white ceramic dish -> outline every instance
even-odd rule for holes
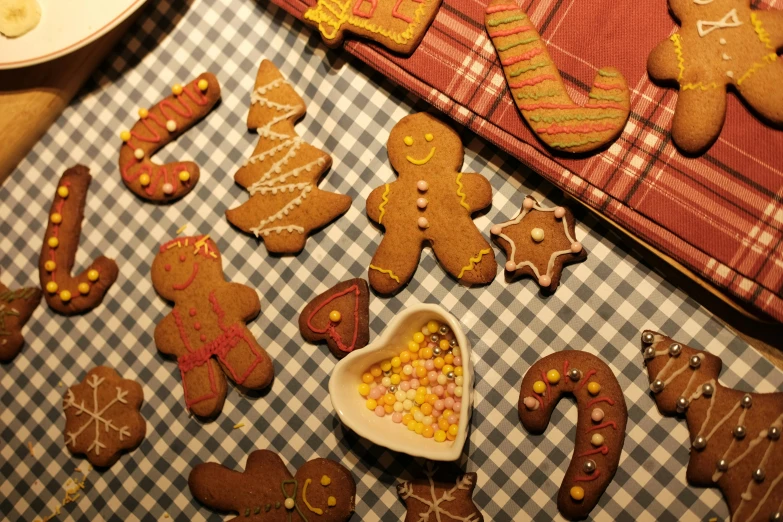
[[[10,38],[0,35],[0,69],[11,69],[33,65],[54,59],[79,49],[105,34],[118,25],[144,4],[146,0],[38,0],[41,10],[41,19],[38,25],[29,32],[17,38]]]
[[[375,341],[364,348],[353,352],[337,363],[330,378],[329,391],[332,404],[338,416],[344,425],[367,440],[395,451],[439,461],[453,461],[460,458],[466,440],[472,411],[474,378],[471,346],[458,321],[440,306],[431,304],[423,304],[410,307],[397,314],[384,331]],[[356,391],[363,375],[372,364],[397,356],[411,338],[424,324],[433,319],[446,324],[454,333],[460,347],[463,364],[463,391],[463,408],[460,418],[458,435],[454,441],[436,442],[411,432],[402,425],[393,423],[389,417],[379,417],[365,407],[365,399]]]

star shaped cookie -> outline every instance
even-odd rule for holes
[[[580,242],[575,239],[575,220],[571,211],[564,207],[547,208],[540,206],[533,197],[527,196],[523,202],[523,206],[519,214],[512,220],[492,226],[491,233],[496,243],[505,250],[507,257],[505,268],[507,274],[514,280],[525,275],[534,277],[543,290],[553,293],[559,284],[563,267],[568,264],[584,261],[587,257],[587,253]]]

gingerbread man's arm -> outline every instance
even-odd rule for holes
[[[680,75],[677,57],[675,50],[674,44],[670,39],[666,39],[658,44],[651,52],[648,58],[647,67],[649,73],[651,77],[657,80],[668,81],[678,80]]]
[[[765,10],[754,11],[760,23],[770,40],[770,46],[777,50],[783,49],[783,10],[779,9],[769,9]]]
[[[391,189],[391,184],[386,184],[375,188],[367,199],[366,208],[368,217],[374,222],[379,224],[383,224],[382,220],[384,213],[384,207],[388,199]]]
[[[240,320],[246,322],[255,318],[261,312],[261,304],[257,292],[251,287],[238,283],[226,283],[214,291],[214,295],[217,303],[233,320]]]
[[[161,321],[156,326],[154,334],[154,338],[157,348],[162,352],[169,355],[178,356],[188,352],[179,334],[179,329],[173,314],[169,314]]]
[[[460,198],[460,203],[468,206],[471,213],[476,212],[490,206],[492,202],[492,188],[490,183],[484,176],[474,173],[463,173],[457,175],[455,182],[456,195]]]

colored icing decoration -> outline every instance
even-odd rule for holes
[[[200,169],[195,163],[188,161],[178,161],[162,165],[152,162],[151,157],[158,151],[190,128],[212,110],[220,98],[220,86],[215,76],[210,73],[203,73],[195,80],[183,86],[178,84],[172,88],[172,94],[148,110],[139,109],[139,119],[129,132],[129,136],[120,149],[119,163],[122,179],[126,186],[139,197],[152,202],[170,202],[187,194],[195,187],[200,175]],[[201,82],[207,82],[213,87],[205,91],[200,88]],[[180,172],[188,172],[187,180],[182,180]]]
[[[581,106],[574,103],[568,94],[560,74],[540,37],[524,12],[516,6],[512,7],[506,0],[491,0],[485,12],[485,25],[490,38],[497,52],[515,103],[536,136],[548,146],[563,152],[578,153],[590,152],[605,147],[621,134],[630,113],[630,93],[624,77],[612,67],[598,70],[587,104]],[[588,125],[580,122],[598,108],[607,111],[602,123]],[[559,125],[546,125],[546,119],[557,118],[563,123]],[[531,100],[544,100],[540,103],[529,104]],[[612,91],[611,95],[606,94],[607,89]]]
[[[432,462],[428,461],[423,473],[426,478],[400,482],[397,486],[397,491],[401,499],[406,503],[407,513],[404,522],[483,522],[484,518],[472,499],[477,479],[477,473],[461,474],[461,471],[449,467],[439,468],[433,466]]]
[[[741,26],[742,22],[738,18],[736,9],[732,9],[718,21],[709,21],[697,20],[697,29],[700,37],[704,37],[714,31],[714,30]]]
[[[543,229],[537,227],[531,230],[531,236],[534,241],[538,243],[539,242],[543,241],[545,235]]]
[[[621,458],[628,415],[622,390],[612,370],[599,358],[586,352],[566,350],[542,358],[528,369],[522,380],[518,410],[523,425],[531,434],[542,434],[547,429],[552,413],[561,399],[569,394],[576,399],[578,415],[573,457],[562,481],[558,495],[558,510],[567,520],[579,520],[588,516],[613,478]],[[604,396],[594,398],[583,384],[589,379],[601,380],[604,384]],[[601,403],[600,425],[595,419],[599,417],[594,406]]]
[[[302,335],[309,342],[326,341],[331,352],[339,359],[357,349],[363,348],[369,341],[369,289],[366,280],[357,278],[340,283],[314,298],[301,312],[299,318],[299,328]]]
[[[37,288],[22,288],[11,291],[0,282],[0,362],[9,362],[17,355],[24,345],[24,339],[21,333],[21,329],[25,325],[40,302],[41,296],[41,290]]]
[[[320,481],[321,485],[325,487],[330,485],[331,484],[331,480],[329,476],[327,475],[323,475]]]
[[[346,32],[373,40],[396,52],[410,54],[420,42],[438,10],[441,0],[352,0],[317,0],[314,6],[304,12],[305,22],[318,28],[325,43],[331,47],[337,47],[342,43]]]
[[[86,312],[99,305],[105,294],[118,276],[118,267],[114,261],[103,256],[98,257],[87,270],[76,276],[71,275],[79,242],[88,187],[92,179],[86,167],[79,165],[67,170],[61,177],[54,199],[39,261],[39,271],[40,283],[47,291],[44,298],[51,309],[64,315],[72,315]],[[94,290],[87,295],[79,292],[79,284],[91,281]],[[89,279],[92,272],[100,273],[101,277]]]
[[[232,224],[262,240],[270,253],[296,254],[303,249],[308,235],[312,230],[319,229],[345,212],[351,206],[351,198],[345,195],[327,192],[318,188],[318,183],[333,161],[329,155],[303,141],[296,133],[293,124],[304,115],[306,110],[304,102],[271,62],[265,59],[259,67],[248,120],[248,128],[257,130],[259,140],[250,158],[234,175],[236,182],[247,189],[251,199],[225,213]]]

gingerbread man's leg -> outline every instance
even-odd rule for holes
[[[422,247],[417,234],[406,234],[402,231],[393,232],[388,230],[371,261],[368,275],[370,284],[376,291],[382,294],[389,294],[393,293],[406,284],[412,277],[418,266]]]
[[[679,147],[686,151],[694,153],[704,150],[716,140],[720,133],[725,119],[727,93],[722,86],[718,88],[710,88],[703,90],[699,88],[691,89],[680,89],[672,127],[672,137]]]
[[[253,389],[264,388],[270,383],[274,375],[274,368],[271,360],[263,348],[261,348],[245,326],[236,325],[230,330],[236,333],[230,342],[237,343],[223,356],[218,356],[221,364],[228,375],[238,384]]]
[[[769,63],[767,59],[762,59],[751,67],[759,67],[738,83],[737,88],[744,99],[762,116],[771,122],[778,125],[783,124],[783,99],[778,90],[783,83],[783,64],[779,58]],[[778,94],[774,94],[777,90]]]
[[[221,411],[224,403],[227,391],[226,377],[215,359],[211,358],[205,364],[197,365],[190,368],[180,361],[180,365],[186,405],[194,414],[200,417],[210,417]]]
[[[495,260],[494,251],[471,221],[463,226],[453,226],[440,230],[436,240],[431,243],[434,253],[445,270],[464,284],[470,285],[490,283],[495,278],[497,271],[497,264]]]

